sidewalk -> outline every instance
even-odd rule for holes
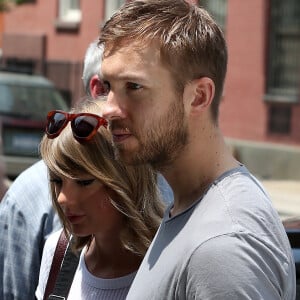
[[[273,203],[275,207],[278,211],[282,219],[295,216],[300,216],[300,181],[295,181],[273,180],[265,180],[261,182],[269,194]]]

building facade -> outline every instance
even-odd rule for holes
[[[299,104],[300,78],[300,0],[253,0],[249,1],[233,0],[204,0],[194,1],[207,8],[223,28],[228,45],[229,58],[228,69],[223,98],[220,109],[220,126],[226,137],[265,142],[274,142],[300,146],[300,108]],[[52,1],[37,0],[15,7],[3,16],[2,63],[12,69],[19,68],[44,75],[54,82],[57,87],[71,103],[83,95],[81,78],[83,57],[88,44],[97,37],[101,24],[125,1],[119,0],[50,0]]]
[[[229,57],[228,70],[224,93],[224,98],[221,107],[221,116],[220,123],[225,135],[234,138],[281,143],[295,145],[300,145],[300,92],[300,2],[296,0],[255,0],[249,1],[227,0],[225,28],[225,33],[228,45]]]
[[[13,7],[10,11],[4,13],[4,24],[2,40],[2,66],[11,70],[40,74],[44,75],[52,81],[70,103],[76,101],[84,95],[81,79],[84,55],[87,47],[98,35],[100,27],[104,19],[110,14],[119,6],[121,1],[105,1],[91,0],[87,1],[73,0],[54,0],[48,1],[40,0],[36,0]]]

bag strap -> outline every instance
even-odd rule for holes
[[[78,265],[80,254],[80,252],[77,254],[74,253],[71,248],[72,240],[71,240],[68,245],[67,251],[66,251],[61,268],[56,280],[55,286],[53,291],[50,295],[48,299],[48,300],[63,299],[67,299],[69,292],[71,286],[73,281],[74,275],[76,271]]]
[[[56,279],[59,272],[64,255],[68,244],[68,241],[65,234],[64,230],[62,230],[59,239],[57,243],[52,262],[49,274],[43,299],[46,300],[48,299],[48,297],[53,290],[54,288]]]

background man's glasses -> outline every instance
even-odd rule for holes
[[[58,110],[55,110],[48,112],[47,116],[46,133],[48,138],[53,139],[58,136],[67,125],[70,120],[71,126],[74,138],[79,142],[83,142],[88,141],[96,134],[99,127],[102,126],[107,127],[107,121],[103,118],[95,114],[89,113],[81,113],[75,114],[62,111]]]

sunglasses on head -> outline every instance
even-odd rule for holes
[[[99,127],[102,126],[107,127],[107,121],[103,118],[95,114],[89,113],[69,113],[62,111],[58,110],[55,110],[48,112],[47,117],[46,130],[45,130],[48,138],[53,139],[57,137],[67,125],[70,120],[71,126],[74,138],[79,142],[83,142],[88,141],[96,134]]]

